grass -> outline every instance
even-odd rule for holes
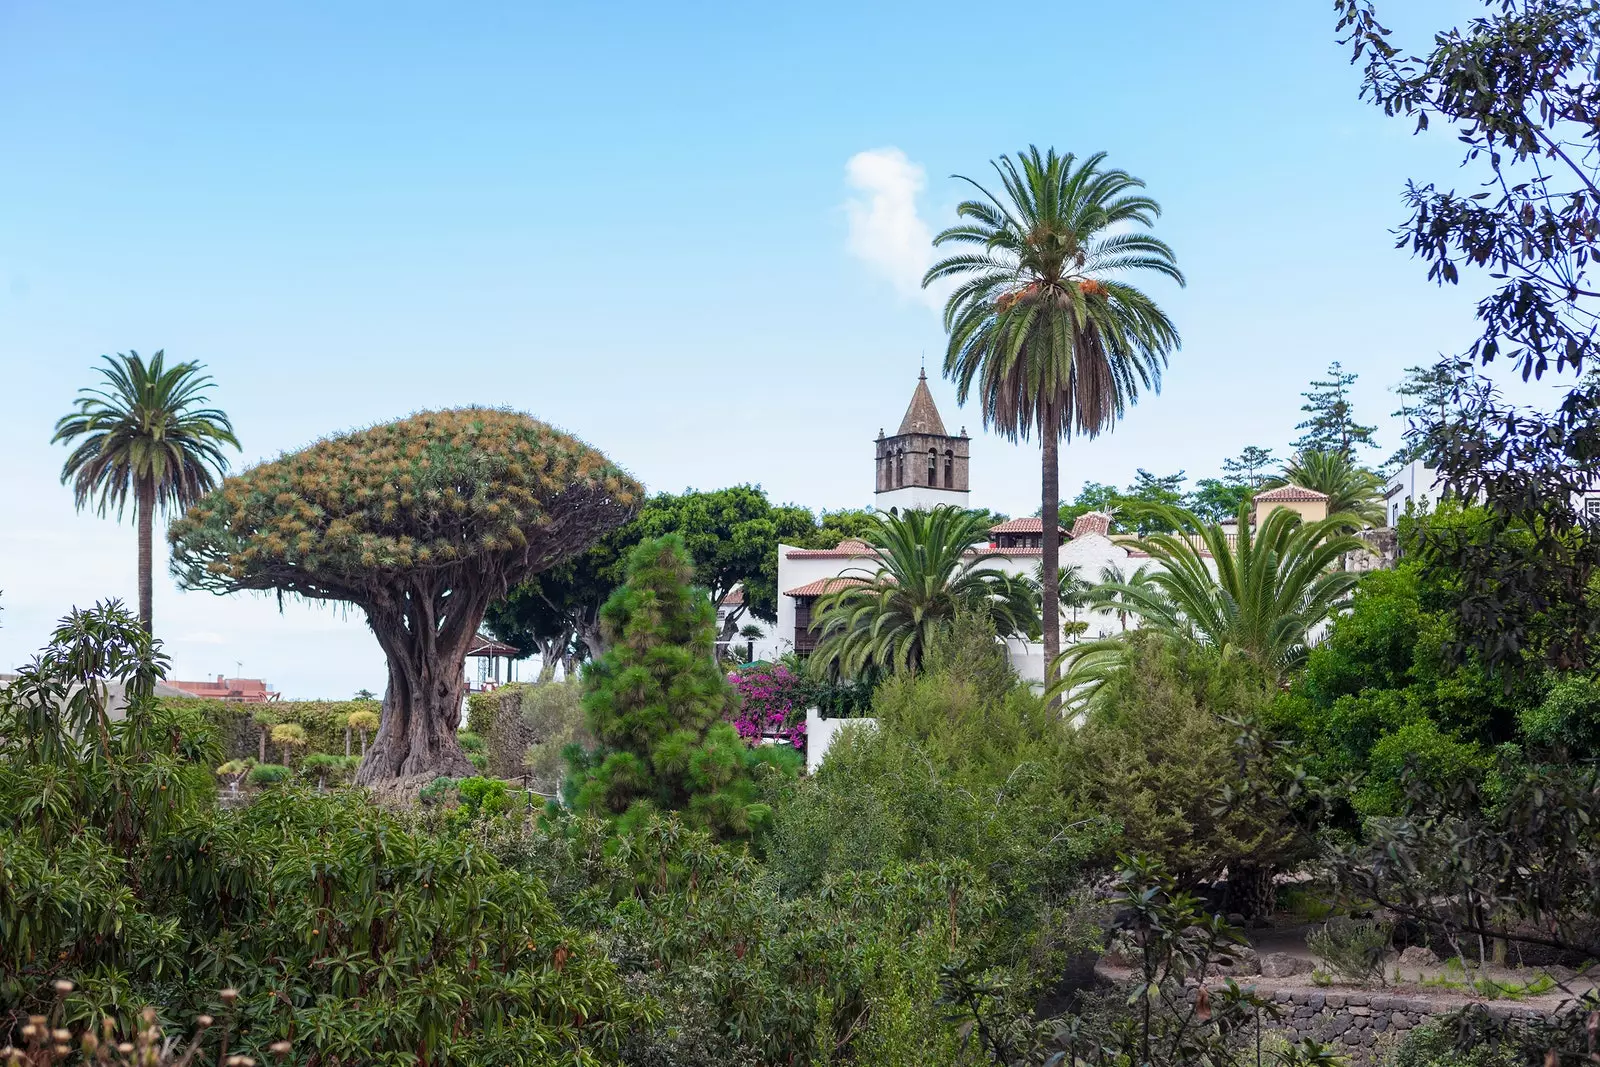
[[[1541,973],[1526,981],[1499,981],[1486,977],[1469,975],[1459,959],[1452,958],[1445,961],[1443,965],[1444,974],[1422,979],[1420,984],[1425,987],[1465,992],[1469,991],[1490,1000],[1506,999],[1519,1000],[1545,993],[1557,988],[1558,984],[1550,975]]]
[[[1337,906],[1320,890],[1296,886],[1286,888],[1280,893],[1279,902],[1280,909],[1290,914],[1298,921],[1304,923],[1325,921],[1339,910]]]

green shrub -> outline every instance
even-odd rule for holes
[[[56,1010],[58,981],[76,985],[60,1006],[61,1023],[71,1028],[109,1016],[123,1024],[146,1003],[164,1003],[177,1019],[218,1011],[217,989],[238,988],[236,1051],[264,1063],[268,1045],[293,1035],[298,1056],[321,1063],[468,1065],[606,1062],[624,1033],[650,1028],[654,1011],[627,992],[594,939],[562,923],[538,879],[507,869],[463,835],[422,835],[352,790],[322,794],[277,787],[238,809],[219,809],[211,770],[221,757],[203,719],[191,710],[159,706],[151,694],[163,663],[135,618],[115,605],[69,616],[48,650],[0,694],[0,853],[5,867],[0,911],[0,1002],[14,1018]],[[123,684],[129,699],[123,719],[111,720],[101,679]]]
[[[1390,1067],[1519,1067],[1524,1061],[1512,1045],[1499,1043],[1452,1025],[1448,1021],[1433,1020],[1410,1031],[1396,1048],[1389,1062]]]
[[[1369,920],[1340,920],[1332,920],[1307,937],[1307,947],[1337,975],[1351,982],[1364,983],[1374,979],[1383,980],[1385,961],[1390,947],[1392,931],[1388,923]]]
[[[425,805],[437,805],[455,798],[458,780],[450,777],[441,775],[435,778],[420,790],[418,796],[419,802]]]
[[[194,697],[160,697],[160,702],[164,708],[197,713],[208,722],[221,745],[224,759],[258,757],[261,728],[254,720],[256,713],[265,713],[273,723],[295,724],[306,732],[306,752],[344,753],[349,716],[354,712],[379,713],[382,704],[375,700],[323,701],[280,701],[267,705],[253,705]]]
[[[1114,851],[1154,857],[1184,885],[1215,876],[1243,858],[1256,867],[1273,867],[1296,857],[1305,846],[1290,815],[1278,805],[1256,802],[1225,804],[1226,789],[1236,791],[1245,778],[1265,783],[1279,773],[1268,755],[1243,750],[1238,722],[1263,708],[1270,697],[1241,661],[1222,663],[1206,650],[1141,633],[1128,635],[1130,662],[1107,680],[1088,719],[1075,736],[1070,762],[1077,790],[1088,808],[1103,815],[1121,830],[1113,845]]]
[[[294,772],[286,766],[275,764],[257,764],[251,768],[247,776],[247,780],[251,786],[264,787],[280,784],[293,778]]]

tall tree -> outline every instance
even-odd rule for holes
[[[1252,445],[1245,447],[1237,457],[1224,460],[1223,467],[1226,482],[1241,484],[1251,489],[1259,488],[1262,480],[1276,461],[1270,449]]]
[[[455,737],[465,693],[464,658],[491,603],[519,581],[562,561],[629,519],[642,492],[638,484],[587,445],[521,413],[469,408],[418,414],[402,420],[332,437],[228,479],[171,526],[174,568],[184,586],[222,593],[259,590],[353,604],[362,610],[389,663],[380,727],[357,775],[357,783],[474,773]]]
[[[867,540],[876,548],[877,567],[849,569],[834,589],[817,600],[815,627],[822,637],[812,659],[821,666],[835,666],[851,678],[871,670],[919,670],[933,634],[964,610],[989,617],[999,637],[1025,636],[1036,631],[1034,584],[995,568],[993,562],[1006,559],[1004,553],[972,549],[988,540],[988,516],[941,504],[930,511],[908,511],[901,515],[883,513]]]
[[[999,196],[968,178],[962,178],[980,195],[957,206],[958,223],[935,237],[935,246],[955,245],[963,249],[930,267],[923,286],[948,278],[959,281],[943,312],[948,339],[943,371],[956,382],[961,403],[976,390],[985,425],[1012,440],[1038,435],[1042,443],[1043,628],[1046,656],[1052,671],[1059,648],[1060,608],[1055,579],[1059,563],[1059,441],[1074,434],[1091,438],[1110,429],[1143,389],[1156,390],[1170,353],[1179,346],[1178,332],[1166,313],[1126,276],[1148,272],[1184,284],[1171,248],[1148,232],[1161,211],[1156,201],[1141,192],[1144,183],[1123,171],[1104,167],[1104,152],[1082,160],[1031,147],[1014,159],[1003,155],[994,165],[1003,189]]]
[[[1204,478],[1196,482],[1195,489],[1185,496],[1184,506],[1207,521],[1216,522],[1234,518],[1237,514],[1241,505],[1252,498],[1254,491],[1248,483],[1227,479]]]
[[[1428,277],[1442,285],[1457,285],[1464,269],[1479,268],[1488,292],[1476,306],[1481,333],[1463,357],[1487,365],[1507,359],[1524,378],[1572,374],[1554,407],[1508,403],[1490,381],[1477,375],[1456,385],[1458,412],[1433,459],[1457,497],[1481,501],[1488,507],[1495,535],[1434,546],[1463,576],[1458,612],[1464,639],[1495,667],[1524,663],[1531,645],[1558,669],[1591,667],[1600,625],[1592,591],[1600,565],[1600,541],[1591,530],[1581,500],[1600,474],[1600,380],[1578,376],[1595,363],[1600,292],[1591,277],[1600,249],[1600,86],[1600,6],[1588,0],[1485,0],[1483,13],[1465,26],[1437,31],[1428,50],[1408,54],[1378,20],[1372,0],[1334,0],[1340,28],[1364,72],[1361,95],[1391,115],[1414,117],[1419,135],[1438,119],[1465,145],[1462,170],[1472,181],[1470,193],[1413,180],[1404,190],[1411,217],[1401,226],[1396,244],[1427,263]]]
[[[218,409],[203,407],[212,380],[195,361],[165,366],[163,350],[155,353],[147,365],[136,351],[104,358],[101,387],[81,389],[74,412],[58,420],[52,441],[73,444],[60,476],[63,483],[72,481],[77,508],[93,505],[102,517],[114,508],[120,520],[131,495],[138,534],[138,577],[139,621],[148,633],[152,628],[153,513],[185,510],[212,488],[228,466],[221,446],[239,447],[228,417]]]
[[[567,793],[572,809],[614,819],[625,832],[661,809],[681,811],[687,820],[725,838],[750,837],[770,819],[770,807],[758,800],[752,771],[759,762],[786,763],[777,753],[747,747],[728,718],[738,698],[712,657],[716,638],[715,607],[691,582],[697,568],[680,537],[675,534],[642,542],[629,555],[626,581],[614,592],[601,613],[608,651],[584,670],[584,708],[600,748],[572,754]]]
[[[1350,389],[1359,376],[1354,373],[1345,371],[1339,361],[1329,364],[1326,379],[1312,381],[1309,389],[1301,395],[1307,400],[1301,409],[1309,417],[1295,428],[1306,432],[1294,442],[1293,447],[1300,451],[1340,452],[1353,457],[1357,447],[1377,447],[1372,437],[1377,427],[1359,424],[1354,418]]]

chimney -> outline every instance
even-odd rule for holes
[[[225,681],[224,675],[220,674],[217,677],[217,685],[222,686]]]

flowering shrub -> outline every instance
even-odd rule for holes
[[[801,678],[787,666],[762,662],[749,665],[730,672],[727,678],[740,697],[739,706],[730,719],[740,735],[750,746],[760,745],[765,739],[780,739],[798,749],[805,748],[806,730],[806,688]]]

